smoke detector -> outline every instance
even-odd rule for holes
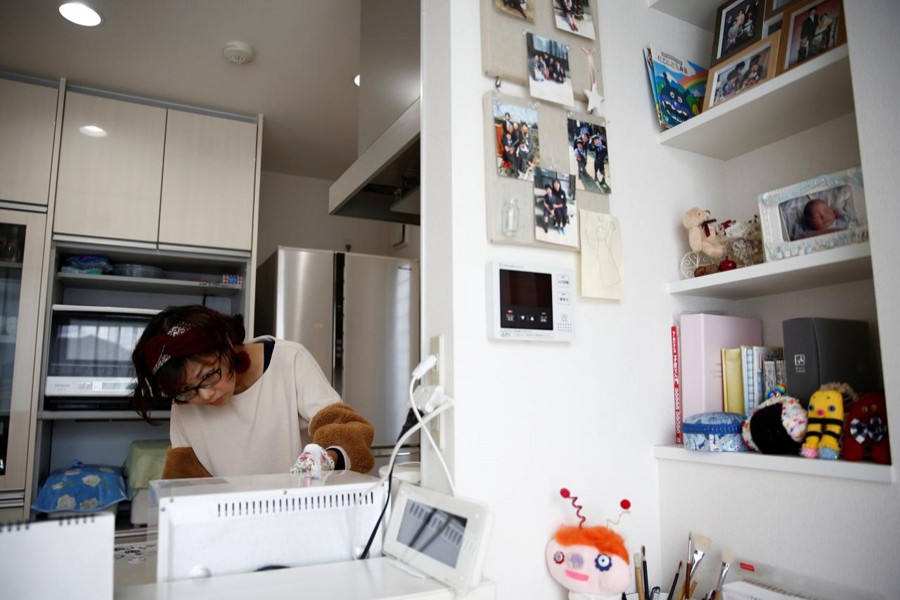
[[[232,63],[241,65],[251,63],[255,57],[255,53],[252,47],[248,43],[237,41],[231,41],[226,44],[223,52],[225,59]]]

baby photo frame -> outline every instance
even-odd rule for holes
[[[808,254],[837,247],[868,241],[862,173],[859,167],[849,169],[821,176],[761,194],[758,198],[766,260],[776,260]]]

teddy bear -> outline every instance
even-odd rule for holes
[[[718,233],[714,225],[715,219],[711,218],[710,211],[694,207],[686,212],[683,219],[683,225],[688,231],[688,239],[691,250],[696,253],[701,252],[715,261],[721,260],[726,255],[726,245],[724,240]]]
[[[845,419],[843,454],[844,459],[850,461],[856,461],[868,459],[880,464],[890,464],[890,446],[887,428],[887,421],[885,396],[883,392],[861,393],[857,401],[849,407]]]

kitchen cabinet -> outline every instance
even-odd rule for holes
[[[53,232],[61,234],[203,248],[251,251],[255,221],[257,158],[257,119],[242,117],[229,118],[170,108],[165,103],[109,97],[69,90],[67,94],[59,163],[59,176]]]
[[[53,231],[57,233],[137,241],[155,242],[157,238],[166,118],[166,110],[162,108],[70,91],[66,93]]]
[[[4,140],[0,147],[0,201],[47,206],[48,202],[57,107],[58,89],[57,84],[9,79],[0,76],[0,140]]]
[[[46,216],[38,213],[0,210],[0,517],[22,519],[24,504],[34,379],[34,362],[38,333],[38,314],[42,256],[44,245]]]
[[[159,242],[181,245],[246,250],[251,249],[254,218],[254,200],[257,130],[256,122],[245,122],[169,109],[167,121],[159,230]]]
[[[133,440],[168,439],[168,410],[153,411],[156,426],[146,423],[128,405],[127,396],[108,396],[46,397],[44,392],[51,355],[52,320],[61,305],[118,313],[157,311],[173,305],[202,304],[226,314],[252,314],[253,271],[251,258],[244,252],[223,253],[218,254],[91,243],[80,241],[52,240],[46,273],[48,278],[43,346],[45,350],[41,359],[35,441],[35,454],[27,496],[30,503],[51,471],[68,466],[73,460],[118,466],[123,464]],[[127,264],[148,267],[134,270],[135,276],[94,273],[62,272],[68,256],[103,255],[114,265]],[[246,322],[247,333],[252,336],[252,323]]]

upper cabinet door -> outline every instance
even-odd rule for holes
[[[0,78],[0,168],[0,200],[42,205],[46,206],[48,201],[58,90],[52,87]]]
[[[159,242],[164,243],[226,249],[251,250],[253,229],[257,124],[169,109],[165,147],[165,157],[160,216]]]
[[[166,109],[79,93],[69,92],[66,96],[54,223],[54,232],[119,239],[155,242],[157,238],[166,116]]]

